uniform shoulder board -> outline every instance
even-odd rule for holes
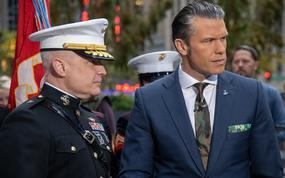
[[[32,108],[45,100],[45,97],[43,95],[39,95],[37,96],[32,98],[24,102],[22,105],[28,108]]]

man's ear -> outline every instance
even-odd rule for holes
[[[259,66],[259,61],[255,61],[255,65],[254,69],[257,70]]]
[[[174,43],[177,50],[180,54],[185,56],[186,55],[188,54],[190,50],[189,49],[189,48],[182,39],[175,39]]]
[[[67,65],[66,61],[65,61],[62,59],[58,58],[54,58],[52,61],[52,64],[51,64],[54,71],[56,75],[60,76],[61,77],[67,76],[66,75]]]

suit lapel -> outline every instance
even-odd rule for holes
[[[180,85],[178,75],[178,70],[176,70],[174,74],[175,75],[169,76],[173,78],[170,78],[164,85],[166,88],[165,92],[162,95],[163,100],[164,100],[176,128],[179,134],[183,141],[183,142],[195,164],[202,175],[204,171],[204,170],[198,149],[196,143],[195,138],[188,113],[186,107],[186,106]]]
[[[217,88],[216,99],[215,113],[214,120],[214,125],[212,134],[211,149],[210,154],[207,171],[208,173],[214,168],[218,158],[219,154],[221,154],[223,144],[226,138],[227,132],[228,132],[227,125],[228,120],[231,118],[231,111],[233,101],[234,89],[230,82],[231,79],[226,74],[226,72],[222,73],[224,74],[219,75]]]

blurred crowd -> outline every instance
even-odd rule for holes
[[[11,81],[10,77],[6,75],[4,75],[0,77],[0,104],[4,106],[7,106],[8,105],[8,101],[10,89]]]

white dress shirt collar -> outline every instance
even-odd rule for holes
[[[47,82],[44,83],[58,90],[63,93],[68,95],[76,99],[77,99],[77,97],[71,94],[67,93],[68,92],[61,90],[63,89],[60,89],[57,87]]]
[[[183,71],[181,65],[179,67],[179,76],[181,88],[185,89],[190,87],[194,85],[194,84],[200,82],[194,78],[190,75]],[[211,75],[211,76],[202,81],[203,82],[208,83],[212,85],[216,85],[217,84],[218,76],[216,75]]]

